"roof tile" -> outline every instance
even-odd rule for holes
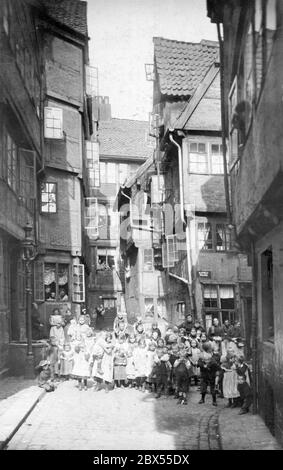
[[[78,0],[40,0],[41,4],[44,6],[46,14],[56,21],[64,25],[85,36],[88,35],[87,22],[87,2]]]
[[[157,72],[159,77],[160,89],[161,93],[166,95],[183,96],[190,96],[204,77],[211,65],[216,61],[218,61],[219,47],[217,42],[204,40],[199,43],[191,43],[166,39],[161,37],[153,37],[154,46],[154,50]]]
[[[145,159],[153,154],[153,148],[149,146],[146,140],[146,137],[148,133],[149,125],[147,121],[143,121],[124,119],[113,118],[109,121],[100,121],[99,126],[99,133],[98,137],[100,144],[100,155],[117,156],[123,157]]]

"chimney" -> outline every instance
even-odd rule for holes
[[[111,119],[111,106],[109,102],[109,96],[98,96],[99,100],[98,104],[99,108],[99,121],[110,121]]]

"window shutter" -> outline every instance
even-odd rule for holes
[[[45,107],[44,112],[45,110],[44,117],[44,134],[45,138],[56,139],[62,139],[63,137],[63,111],[61,108],[49,107]]]
[[[230,164],[234,164],[233,163],[238,157],[238,131],[234,126],[232,120],[233,122],[233,117],[237,103],[238,103],[238,97],[237,76],[236,76],[231,87],[229,94],[229,136],[230,158]]]
[[[19,148],[20,172],[20,185],[19,194],[25,206],[33,213],[34,207],[34,203],[36,196],[36,155],[35,151]]]
[[[167,238],[168,261],[174,264],[174,262],[179,260],[178,253],[177,241],[177,237],[174,233],[173,235],[169,235],[165,238]]]
[[[34,299],[35,301],[39,301],[41,302],[45,300],[44,283],[44,262],[42,261],[35,261],[34,266]]]
[[[174,262],[170,258],[168,255],[168,245],[167,243],[163,243],[162,246],[162,264],[164,268],[172,267],[174,266]]]
[[[78,265],[73,265],[73,301],[79,303],[85,302],[85,284],[84,269],[84,265],[82,264],[76,264]]]

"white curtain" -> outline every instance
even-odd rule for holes
[[[220,298],[223,299],[229,299],[234,298],[234,290],[233,286],[220,286],[219,291],[220,289]]]

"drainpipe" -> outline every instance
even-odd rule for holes
[[[232,221],[230,201],[229,182],[227,168],[226,143],[226,128],[225,113],[224,90],[224,62],[223,41],[221,35],[220,29],[220,25],[221,24],[217,23],[217,28],[218,38],[220,50],[220,78],[221,100],[221,116],[222,138],[223,157],[224,171],[224,183],[226,204],[227,218],[228,226],[232,227]]]
[[[257,345],[257,261],[255,249],[255,243],[252,238],[251,245],[252,271],[252,320],[251,324],[252,354],[252,358],[253,380],[252,386],[253,396],[253,414],[257,414],[258,409],[257,402],[258,375],[258,368]]]
[[[180,199],[181,213],[181,217],[182,223],[186,225],[186,223],[184,219],[184,202],[183,177],[183,173],[182,156],[182,152],[181,147],[173,138],[172,134],[170,132],[169,137],[170,141],[177,147],[178,151],[178,159],[179,173],[180,193]]]
[[[194,303],[192,293],[192,277],[191,272],[192,270],[190,253],[189,232],[189,224],[185,221],[184,214],[184,193],[183,174],[183,170],[182,151],[181,147],[173,138],[172,134],[170,132],[169,137],[170,141],[177,147],[178,151],[179,176],[180,190],[180,197],[181,215],[181,219],[183,223],[186,227],[186,248],[187,254],[188,276],[188,286],[191,312],[195,311],[194,310]]]

